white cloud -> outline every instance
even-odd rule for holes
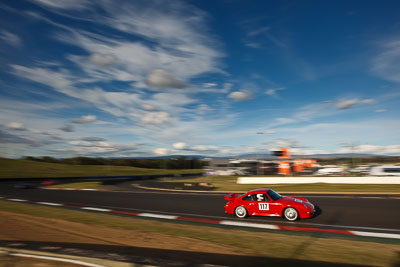
[[[388,111],[385,109],[378,109],[374,111],[377,113],[382,113]]]
[[[91,60],[89,61],[99,66],[106,66],[114,63],[117,62],[117,58],[113,55],[101,54],[96,53],[92,55],[91,56],[89,60]]]
[[[169,150],[165,148],[158,148],[154,150],[153,149],[153,153],[159,156],[164,156],[168,154],[169,152]]]
[[[88,138],[84,138],[81,140],[72,140],[65,143],[73,147],[65,147],[53,149],[53,152],[58,153],[63,153],[64,157],[67,153],[69,156],[80,155],[94,155],[98,156],[98,154],[103,154],[108,156],[113,155],[119,155],[122,153],[131,153],[142,154],[138,149],[140,145],[136,144],[127,144],[115,143],[100,141],[94,141],[97,140],[105,140],[97,137],[90,137]]]
[[[171,115],[169,113],[165,112],[147,112],[149,113],[145,113],[141,121],[144,124],[162,124],[166,123],[171,119]]]
[[[118,150],[112,147],[86,147],[82,146],[84,147],[64,148],[59,148],[52,150],[57,153],[62,153],[64,156],[67,152],[68,153],[72,155],[77,155],[75,154],[82,155],[101,154],[105,154],[109,155],[109,154],[114,152],[118,152]]]
[[[340,153],[354,153],[382,155],[400,155],[400,145],[388,145],[384,146],[380,145],[358,145],[360,146],[347,147],[343,148],[338,151]]]
[[[88,137],[82,138],[83,141],[92,142],[100,142],[105,141],[105,139],[100,137],[96,137],[92,136],[94,137]]]
[[[51,131],[46,131],[35,129],[29,129],[29,131],[35,134],[38,134],[51,137],[55,139],[57,139],[61,140],[62,138],[59,137],[57,133],[52,131],[50,132]]]
[[[197,113],[197,114],[204,115],[208,113],[213,111],[213,110],[209,105],[205,104],[200,104],[199,106],[198,104]]]
[[[72,140],[74,141],[69,141],[68,144],[75,146],[92,147],[112,148],[115,146],[107,142],[101,141],[92,141],[76,140]]]
[[[84,116],[83,116],[77,119],[75,119],[71,122],[75,123],[82,124],[95,122],[96,120],[96,116],[92,115],[86,115]]]
[[[375,104],[376,101],[374,99],[368,98],[370,99],[357,100],[359,99],[347,99],[339,101],[336,105],[337,108],[342,109],[347,109],[352,107],[358,104],[363,104],[370,105]]]
[[[25,131],[27,130],[23,124],[19,122],[12,122],[7,125],[7,127],[8,129],[16,131]]]
[[[354,99],[352,100],[343,100],[339,101],[336,105],[339,109],[347,109],[357,104],[358,102],[359,101]]]
[[[197,146],[192,146],[191,145],[190,150],[197,151],[219,151],[220,149],[220,147],[213,145],[195,145]]]
[[[173,148],[174,148],[178,150],[182,150],[186,148],[187,146],[187,144],[183,142],[177,142],[179,143],[175,143],[173,144]]]
[[[219,66],[219,60],[223,55],[218,48],[218,43],[208,33],[206,26],[206,15],[200,10],[195,7],[182,2],[164,2],[161,7],[157,1],[131,1],[123,2],[117,6],[110,2],[103,1],[98,3],[104,10],[105,14],[97,13],[86,14],[93,23],[105,24],[109,27],[116,29],[130,35],[142,37],[152,42],[151,47],[144,42],[113,39],[102,36],[81,31],[73,30],[71,34],[58,34],[57,38],[72,45],[78,46],[92,55],[107,55],[107,58],[115,58],[118,63],[106,69],[99,70],[88,64],[85,56],[73,56],[69,58],[84,69],[86,73],[97,79],[110,80],[120,80],[122,73],[134,81],[144,82],[147,74],[156,69],[165,69],[173,77],[180,77],[173,80],[173,86],[183,87],[182,81],[201,74],[211,72],[223,72]],[[160,86],[156,82],[154,86]]]
[[[70,9],[77,10],[87,9],[89,6],[91,2],[90,0],[67,0],[69,1],[61,0],[31,0],[31,1],[43,6],[50,8],[66,10]]]
[[[252,37],[257,36],[266,32],[270,30],[272,28],[268,26],[264,26],[250,31],[247,33],[247,35]]]
[[[384,43],[381,48],[382,50],[377,56],[373,58],[372,63],[371,71],[380,77],[386,80],[394,82],[400,82],[400,40],[398,39],[388,42]]]
[[[149,111],[153,111],[157,110],[157,108],[151,105],[147,104],[142,104],[142,108]]]
[[[276,121],[275,125],[281,125],[293,123],[297,122],[299,121],[293,118],[276,118],[275,121]]]
[[[241,101],[250,99],[252,97],[252,93],[249,91],[236,91],[229,94],[228,97],[237,101]]]
[[[279,150],[281,148],[295,148],[299,146],[299,141],[293,139],[287,138],[288,139],[280,138],[269,142],[268,143],[267,148],[268,146],[268,150],[273,151]]]
[[[203,88],[195,88],[196,92],[201,93],[220,93],[224,94],[229,93],[233,85],[233,84],[228,82],[223,84],[222,88],[215,87],[214,88],[214,83],[213,86],[205,86],[203,83]],[[216,87],[218,85],[216,84],[215,84]]]
[[[373,99],[364,99],[360,101],[360,103],[365,104],[370,104],[368,105],[375,104],[375,100]]]
[[[206,88],[216,87],[218,85],[215,83],[203,83],[203,86]]]
[[[172,117],[171,114],[178,115],[188,111],[184,106],[195,102],[195,100],[187,96],[182,90],[152,94],[151,96],[142,95],[139,91],[138,93],[124,92],[107,92],[100,88],[90,89],[86,89],[78,88],[73,82],[78,80],[69,73],[65,71],[61,72],[56,72],[50,69],[38,68],[30,68],[17,65],[12,65],[15,75],[49,86],[58,92],[62,93],[71,97],[85,101],[92,104],[103,111],[118,117],[125,117],[136,122],[141,122],[144,124],[161,124],[165,123]],[[88,117],[81,120],[75,120],[72,122],[88,122],[94,118]],[[148,111],[166,110],[162,112],[145,112],[143,108]]]
[[[66,125],[59,128],[59,129],[63,131],[64,132],[74,132],[74,127],[71,125]]]
[[[172,146],[174,149],[182,151],[183,150],[187,152],[189,151],[192,152],[213,153],[211,154],[226,154],[228,150],[227,148],[214,145],[188,145],[187,143],[183,142],[177,142],[176,144],[175,142]]]
[[[266,94],[273,97],[277,97],[277,92],[283,90],[287,89],[285,88],[287,87],[280,87],[276,88],[271,88],[266,90],[265,93]]]
[[[280,136],[288,138],[295,137],[303,144],[323,150],[328,150],[334,152],[337,144],[345,142],[358,143],[380,144],[384,139],[384,142],[389,143],[396,144],[397,140],[400,135],[400,124],[398,119],[367,118],[362,120],[358,119],[354,121],[350,119],[343,122],[327,123],[318,123],[295,127],[280,127],[279,130]]]
[[[22,42],[20,38],[16,35],[10,32],[3,30],[0,33],[0,40],[12,46],[17,47],[21,46],[22,44]]]
[[[150,87],[155,89],[166,88],[176,88],[180,89],[186,87],[185,82],[181,79],[174,77],[164,70],[160,69],[157,69],[152,71],[149,75],[146,80],[146,82]]]
[[[39,16],[35,17],[63,30],[54,35],[59,40],[83,49],[87,54],[67,55],[68,59],[82,69],[76,73],[64,70],[62,66],[41,68],[33,67],[13,66],[14,74],[44,84],[65,95],[88,102],[103,111],[123,119],[127,118],[140,127],[133,132],[146,132],[146,135],[137,138],[153,138],[153,127],[163,127],[161,138],[172,138],[174,132],[169,129],[177,129],[180,133],[199,136],[196,132],[204,132],[204,128],[197,128],[205,122],[199,119],[193,123],[188,121],[189,116],[202,115],[207,111],[206,106],[199,105],[194,98],[188,96],[191,92],[178,93],[173,90],[168,90],[169,94],[150,94],[142,88],[147,89],[145,81],[153,70],[164,70],[172,78],[166,86],[171,86],[171,80],[175,83],[174,87],[181,87],[182,83],[177,86],[176,82],[188,81],[193,77],[206,73],[214,72],[223,73],[219,61],[223,56],[218,43],[207,28],[207,15],[199,9],[184,2],[163,3],[162,8],[157,1],[146,1],[122,2],[118,8],[110,2],[96,2],[104,12],[85,12],[85,20],[105,25],[117,30],[113,38],[88,32],[54,22],[47,18]],[[107,81],[125,81],[134,83],[134,90],[128,91],[108,92],[101,88],[90,88],[91,84]],[[83,1],[80,9],[78,2],[69,6],[60,2],[53,5],[47,2],[47,7],[61,15],[76,17],[76,11],[82,11],[88,3]],[[119,31],[130,38],[118,38]],[[228,85],[218,91],[231,88]],[[208,124],[212,125],[213,121],[208,120]],[[159,113],[145,111],[161,111]],[[196,104],[188,108],[189,104]],[[183,121],[180,116],[186,117]],[[92,1],[89,5],[95,5]]]
[[[245,46],[252,48],[257,49],[263,48],[263,45],[260,43],[256,42],[246,41],[245,44]]]
[[[72,89],[73,84],[72,83],[73,78],[67,71],[61,72],[56,72],[48,69],[42,68],[33,67],[31,68],[23,66],[10,64],[13,74],[21,77],[27,79],[46,85],[56,90],[61,93],[63,93],[70,96],[74,96]],[[77,98],[79,95],[79,93],[76,93]]]

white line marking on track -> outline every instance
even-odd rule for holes
[[[178,216],[166,215],[159,214],[145,213],[141,213],[139,214],[138,215],[138,216],[154,218],[167,219],[174,220],[178,218]]]
[[[36,204],[46,205],[55,206],[63,206],[63,204],[56,203],[44,202],[36,202]]]
[[[80,209],[87,210],[96,211],[105,212],[109,212],[112,210],[108,209],[97,208],[91,207],[83,207]]]
[[[248,223],[244,222],[228,221],[224,221],[224,220],[219,223],[223,225],[234,226],[247,227],[258,228],[275,230],[279,230],[279,227],[275,225],[264,224]]]
[[[174,213],[162,211],[150,210],[139,209],[120,207],[112,206],[108,206],[106,205],[101,207],[115,210],[134,211],[137,212],[149,213],[153,213],[169,215],[170,214],[173,216],[180,217],[178,216],[196,217],[205,218],[222,219],[226,219],[229,217],[217,216],[212,216],[201,214],[180,213]],[[83,205],[80,203],[76,203],[72,202],[70,203],[66,203],[69,204],[79,206]]]
[[[22,202],[27,202],[27,200],[21,199],[8,199],[9,201]]]
[[[48,260],[55,261],[71,263],[84,266],[95,267],[106,267],[103,265],[95,264],[77,260],[63,258],[51,257],[47,256],[35,255],[20,253],[10,253],[10,255],[15,256],[32,258]]]
[[[351,231],[351,233],[356,234],[354,235],[369,237],[374,237],[387,238],[400,239],[400,235],[398,234],[380,233],[367,232],[355,231]]]
[[[226,216],[212,216],[201,214],[176,213],[174,213],[152,210],[147,210],[128,208],[124,208],[112,206],[102,206],[106,208],[118,210],[125,210],[132,211],[149,213],[166,214],[170,214],[177,217],[182,216],[188,216],[204,218],[220,219],[225,220],[230,218]],[[400,232],[400,229],[380,228],[367,227],[357,226],[352,226],[338,225],[326,224],[312,223],[306,222],[304,223],[300,222],[296,222],[295,225],[300,226],[306,226],[310,227],[314,226],[331,227],[343,228],[363,230],[389,231]],[[269,220],[270,223],[288,225],[293,225],[293,222],[288,222],[271,217],[270,219],[274,218],[274,220]],[[253,221],[263,223],[265,222],[264,218],[261,219],[253,218]],[[78,206],[83,204],[77,203],[67,203],[69,204],[78,205]]]

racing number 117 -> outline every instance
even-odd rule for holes
[[[260,210],[269,210],[269,203],[258,203],[259,209]]]

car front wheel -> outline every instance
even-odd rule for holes
[[[244,206],[240,206],[236,208],[235,211],[235,215],[239,218],[245,218],[247,216],[247,212],[246,208],[242,207]]]
[[[285,209],[283,213],[285,219],[289,221],[294,221],[298,219],[298,212],[295,208],[291,207],[289,207]]]

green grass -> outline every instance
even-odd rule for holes
[[[370,185],[348,184],[326,184],[322,183],[310,184],[279,184],[267,185],[263,184],[247,185],[240,185],[236,184],[237,177],[219,176],[212,177],[202,177],[190,179],[159,179],[159,181],[168,182],[185,182],[192,183],[207,182],[216,187],[215,191],[234,192],[245,192],[257,188],[271,188],[279,192],[316,192],[314,193],[323,192],[355,193],[383,193],[400,194],[400,185]],[[72,183],[49,186],[55,188],[78,188],[82,189],[86,188],[93,189],[106,189],[101,182],[81,182],[77,183]]]
[[[4,158],[0,158],[0,178],[41,178],[64,177],[100,176],[148,175],[157,174],[171,174],[194,173],[201,173],[203,170],[176,170],[154,169],[148,169],[125,166],[81,165],[71,165],[55,163],[48,163],[25,160],[17,160]]]
[[[105,214],[87,212],[19,203],[0,201],[0,210],[5,211],[30,215],[36,217],[54,218],[91,225],[95,225],[127,230],[145,231],[151,237],[151,233],[158,233],[201,240],[233,247],[246,251],[248,255],[275,258],[330,262],[346,264],[372,265],[379,266],[394,266],[398,259],[399,243],[395,241],[390,243],[373,242],[369,239],[352,239],[335,235],[318,235],[314,233],[288,234],[273,231],[259,232],[210,226],[196,225],[149,220]],[[3,226],[1,231],[7,231],[7,226]]]
[[[208,176],[206,177],[202,177],[191,179],[180,179],[162,180],[166,182],[186,182],[193,183],[206,182],[211,184],[215,187],[217,191],[232,192],[245,192],[257,188],[271,188],[279,192],[330,192],[367,193],[396,193],[400,194],[400,185],[386,185],[372,184],[374,185],[366,184],[328,184],[324,183],[306,184],[274,184],[270,185],[266,184],[260,184],[244,185],[236,183],[237,177],[235,176]]]

